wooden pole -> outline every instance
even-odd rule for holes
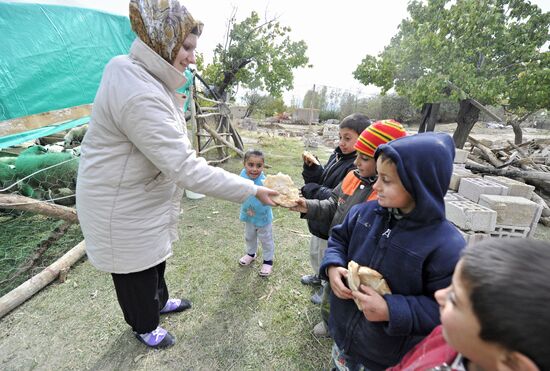
[[[23,210],[63,220],[72,223],[79,223],[78,219],[76,209],[51,203],[40,201],[23,196],[12,194],[0,194],[0,208]]]
[[[240,157],[244,157],[244,152],[236,147],[225,139],[214,130],[212,129],[205,123],[203,127],[209,134],[224,144],[228,147],[234,150]]]
[[[192,137],[191,137],[193,149],[198,153],[199,152],[198,133],[198,129],[196,117],[196,111],[194,95],[193,93],[195,89],[193,87],[193,92],[191,93],[189,105],[191,116],[190,120],[191,126]]]
[[[66,269],[76,263],[79,259],[83,257],[85,253],[85,243],[83,240],[59,259],[40,273],[31,278],[7,294],[0,298],[0,318],[2,318],[12,310],[27,300],[40,290],[57,278],[62,269]]]

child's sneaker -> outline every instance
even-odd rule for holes
[[[191,308],[192,305],[190,301],[186,299],[168,299],[164,307],[160,310],[160,314],[163,314],[175,312],[181,312],[187,309]]]
[[[148,333],[142,334],[134,333],[137,339],[147,346],[156,349],[160,349],[167,348],[175,344],[175,337],[166,330],[159,326],[153,331]]]
[[[251,264],[256,258],[256,255],[252,256],[245,254],[244,256],[239,259],[239,264],[243,266],[247,266]]]
[[[259,271],[259,275],[263,277],[266,277],[271,275],[272,271],[272,265],[268,264],[263,264],[261,270]]]

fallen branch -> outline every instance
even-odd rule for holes
[[[1,318],[28,299],[44,287],[53,281],[59,274],[61,270],[71,266],[84,256],[85,252],[85,242],[82,241],[59,259],[40,273],[36,275],[2,297],[0,299],[0,318]]]
[[[78,219],[76,210],[72,208],[37,200],[23,196],[12,194],[0,194],[0,208],[7,209],[13,209],[27,211],[63,220],[72,223],[78,223]]]

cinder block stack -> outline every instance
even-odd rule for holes
[[[532,237],[542,213],[542,206],[532,201],[534,187],[506,177],[496,176],[481,176],[473,173],[464,167],[468,152],[463,150],[457,150],[452,178],[448,193],[445,198],[446,216],[462,233],[467,242],[472,242],[491,237]]]

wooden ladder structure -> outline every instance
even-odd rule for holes
[[[207,163],[212,164],[222,163],[228,160],[231,156],[229,149],[235,151],[240,157],[244,157],[244,147],[242,139],[236,129],[230,117],[231,112],[227,104],[219,99],[200,76],[195,71],[190,105],[190,120],[193,147],[198,155],[206,158],[208,153]],[[196,80],[199,80],[215,99],[207,98],[197,90]],[[202,107],[198,102],[207,102],[213,105],[206,106],[204,103]],[[217,154],[213,159],[211,153],[214,149]]]

